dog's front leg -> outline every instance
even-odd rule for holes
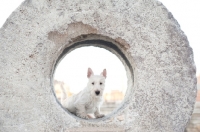
[[[78,105],[76,108],[76,115],[81,118],[85,119],[89,119],[89,117],[87,115],[85,105]]]
[[[100,114],[100,108],[98,107],[96,107],[96,110],[94,114],[96,118],[101,118],[105,116],[104,114]]]

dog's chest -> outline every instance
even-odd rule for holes
[[[92,100],[86,104],[86,109],[87,113],[94,113],[100,104],[100,101],[94,100]]]

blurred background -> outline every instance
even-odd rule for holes
[[[84,49],[77,49],[77,51],[74,51],[65,57],[69,56],[82,57],[87,52],[91,54],[86,55],[88,59],[96,55],[98,51],[103,53],[98,53],[102,57],[105,55],[104,59],[98,62],[91,63],[95,61],[90,60],[90,64],[84,60],[79,62],[75,62],[71,63],[70,61],[78,59],[73,59],[69,57],[69,61],[67,58],[62,61],[56,71],[55,76],[55,89],[59,99],[60,93],[59,87],[64,86],[69,95],[77,92],[79,88],[78,84],[80,84],[81,88],[85,86],[87,81],[86,75],[88,66],[92,68],[95,74],[100,74],[103,68],[107,68],[108,74],[107,82],[106,88],[107,86],[106,92],[109,93],[103,97],[107,102],[111,101],[117,104],[122,100],[126,90],[126,74],[123,66],[115,55],[111,53],[106,53],[108,51],[96,49],[90,49],[94,47],[88,47]],[[194,59],[197,69],[196,73],[198,80],[197,86],[198,90],[195,107],[190,123],[189,123],[186,132],[200,132],[200,58],[199,60],[200,54],[200,36],[199,38],[200,30],[200,0],[160,0],[167,8],[172,13],[175,18],[179,23],[182,29],[187,36],[194,53]],[[9,16],[24,0],[0,0],[0,28]],[[112,82],[113,86],[109,83],[109,78],[114,76],[119,78]],[[70,69],[71,64],[80,65],[83,69],[76,68]],[[117,60],[115,66],[111,65],[105,65],[105,63],[112,62],[116,62],[113,60]],[[106,57],[110,54],[115,57],[113,59]],[[93,64],[98,64],[98,66],[103,66],[98,68]],[[59,69],[63,70],[63,75],[61,74]],[[82,62],[86,62],[87,66],[82,64]],[[116,65],[117,67],[122,69],[115,69]],[[115,108],[114,104],[110,107]],[[64,72],[67,68],[70,72],[68,71]],[[74,80],[69,80],[73,78],[77,78]],[[68,64],[69,68],[66,67],[66,64]],[[77,79],[78,76],[81,79]],[[112,96],[116,94],[118,96]]]
[[[111,112],[118,106],[119,106],[124,97],[127,87],[127,78],[125,68],[122,63],[118,58],[118,57],[109,51],[103,48],[96,47],[90,46],[86,46],[88,47],[84,47],[78,48],[72,51],[63,58],[58,65],[54,73],[54,86],[57,97],[59,101],[61,97],[63,92],[66,92],[68,96],[69,97],[79,92],[84,89],[87,85],[88,80],[87,75],[87,71],[89,66],[93,71],[95,75],[99,75],[103,72],[103,68],[107,70],[107,75],[103,97],[104,100],[101,108],[101,112],[105,114],[107,114]]]

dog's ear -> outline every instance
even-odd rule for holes
[[[90,78],[91,76],[92,74],[93,76],[93,72],[91,68],[88,68],[87,77]]]
[[[100,74],[106,78],[107,76],[107,72],[105,68],[102,73]]]

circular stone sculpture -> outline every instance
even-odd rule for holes
[[[59,132],[82,131],[86,132],[99,131],[114,132],[112,131],[141,132],[183,132],[189,120],[193,110],[196,94],[196,84],[195,67],[193,59],[193,53],[186,36],[181,30],[179,25],[170,12],[159,2],[155,0],[83,0],[26,0],[19,8],[12,13],[0,31],[0,131],[5,132],[21,132],[25,131],[38,132],[48,131],[49,132]],[[96,45],[111,51],[119,57],[126,67],[128,78],[128,89],[124,100],[121,106],[112,113],[101,119],[85,120],[77,117],[64,110],[55,97],[52,80],[54,71],[58,61],[62,55],[75,48],[78,42],[79,46]],[[103,45],[97,45],[99,41],[103,42]],[[94,43],[86,43],[90,41],[94,41]],[[69,49],[70,45],[73,48]]]

